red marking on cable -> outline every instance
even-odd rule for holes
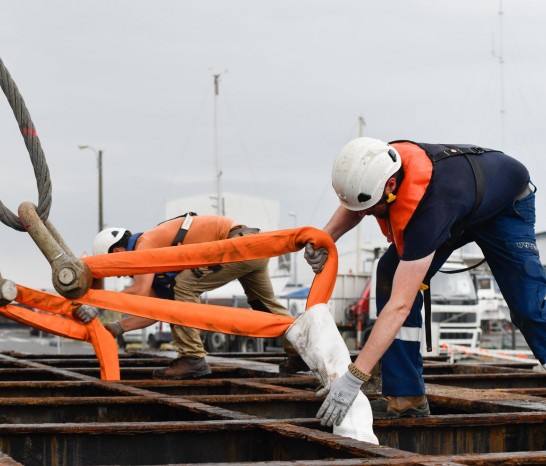
[[[35,136],[37,135],[36,130],[34,127],[23,127],[21,130],[23,135],[28,136],[26,135]]]

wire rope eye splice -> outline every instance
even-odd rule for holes
[[[0,58],[0,87],[3,91],[12,109],[19,126],[33,166],[36,178],[39,196],[38,208],[31,203],[22,203],[19,208],[19,218],[7,209],[0,200],[0,221],[13,228],[20,231],[27,231],[47,258],[52,268],[53,286],[65,298],[75,299],[84,295],[92,285],[91,271],[87,265],[75,257],[54,227],[47,219],[51,205],[51,184],[48,168],[42,148],[31,118],[21,95],[2,60]]]
[[[49,262],[52,269],[52,283],[57,292],[64,297],[70,299],[76,299],[81,297],[90,289],[93,279],[91,269],[82,261],[75,257],[55,228],[49,220],[43,222],[37,213],[36,206],[29,202],[23,202],[19,207],[18,212],[21,223]]]

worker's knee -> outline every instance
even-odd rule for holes
[[[255,299],[247,301],[253,310],[261,311],[266,312],[272,312],[263,302],[258,299]]]
[[[523,331],[525,328],[539,324],[546,325],[546,303],[544,293],[544,287],[534,285],[526,287],[526,289],[518,294],[516,298],[510,300],[510,314],[512,322]]]
[[[196,293],[195,290],[188,288],[185,286],[176,286],[173,288],[174,294],[174,300],[182,302],[187,302],[200,303],[199,294]]]
[[[259,299],[249,299],[248,302],[252,309],[259,311],[272,313],[277,315],[292,316],[289,310],[277,303],[270,300],[269,303],[265,303]]]

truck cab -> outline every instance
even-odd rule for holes
[[[496,281],[491,273],[480,272],[474,275],[480,307],[480,317],[482,329],[490,330],[495,324],[497,325],[505,321],[509,321],[510,319],[508,307],[503,297]]]
[[[467,346],[471,348],[480,347],[481,335],[480,308],[475,286],[469,271],[455,272],[467,268],[463,262],[446,262],[440,271],[432,278],[430,287],[432,308],[431,321],[438,326],[438,353],[446,352],[445,344]],[[456,273],[445,273],[441,271],[452,272]]]

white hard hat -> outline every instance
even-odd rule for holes
[[[332,173],[332,185],[339,199],[342,206],[350,210],[357,211],[369,209],[380,201],[386,182],[401,166],[401,158],[397,151],[386,143],[377,139],[362,137],[351,141],[341,150],[334,163]]]
[[[93,255],[103,254],[107,254],[111,246],[112,246],[122,239],[127,229],[123,228],[106,228],[98,233],[95,238],[92,245]]]

